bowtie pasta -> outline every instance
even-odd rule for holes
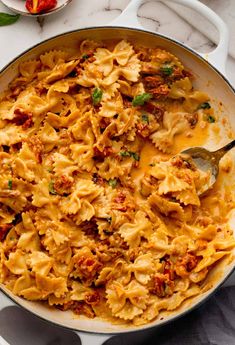
[[[181,306],[183,302],[208,290],[207,275],[223,257],[230,261],[235,243],[230,227],[227,223],[228,213],[235,207],[231,192],[219,183],[205,195],[200,196],[200,192],[208,181],[208,175],[198,171],[185,157],[176,154],[188,146],[203,144],[219,120],[211,105],[208,95],[193,87],[193,73],[185,68],[177,57],[160,48],[144,48],[123,40],[113,45],[85,40],[76,51],[56,50],[45,52],[36,59],[22,62],[19,67],[19,73],[2,96],[0,104],[0,251],[1,255],[0,282],[17,295],[32,301],[43,301],[62,310],[71,309],[77,314],[137,325],[145,324],[161,316],[163,312],[172,312]],[[222,177],[233,173],[233,165],[228,156],[220,173]]]

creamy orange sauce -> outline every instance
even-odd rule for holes
[[[132,179],[136,182],[134,183],[138,185],[141,177],[143,177],[150,167],[150,165],[154,158],[158,160],[158,159],[165,160],[170,159],[174,155],[189,147],[198,146],[203,146],[208,139],[208,126],[203,128],[198,124],[194,129],[190,131],[192,135],[188,138],[187,133],[183,133],[176,136],[175,139],[171,154],[161,152],[155,147],[153,143],[148,140],[143,142],[143,146],[140,153],[140,160],[138,169],[133,169],[131,175]]]

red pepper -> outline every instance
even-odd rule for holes
[[[54,8],[57,4],[57,0],[26,0],[26,8],[30,13],[35,14],[46,12]]]

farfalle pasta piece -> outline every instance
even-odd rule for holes
[[[108,304],[114,315],[122,319],[127,320],[131,320],[138,315],[142,314],[146,306],[146,299],[148,295],[148,290],[136,281],[132,280],[127,286],[123,286],[117,282],[110,283],[106,291]]]
[[[53,156],[53,169],[55,173],[55,176],[63,175],[70,176],[74,173],[73,172],[77,170],[77,168],[73,161],[64,155],[56,152]]]
[[[75,68],[78,63],[79,62],[75,60],[74,62],[73,60],[66,63],[62,63],[58,62],[54,67],[50,74],[45,78],[45,80],[47,83],[51,83],[58,80],[63,78],[69,74]]]
[[[57,277],[49,276],[45,277],[45,276],[38,273],[36,273],[36,275],[35,279],[37,288],[44,293],[49,294],[53,293],[56,297],[60,297],[62,296],[68,291],[66,281],[65,279],[61,277]]]
[[[184,220],[184,212],[183,208],[179,205],[179,203],[171,201],[167,199],[160,196],[155,192],[148,198],[148,201],[150,205],[153,209],[155,208],[161,213],[167,216],[168,216],[182,220]]]
[[[134,274],[136,281],[143,285],[146,285],[151,278],[151,274],[154,272],[154,264],[152,255],[149,253],[138,256],[135,260],[134,263],[129,266],[128,269],[131,270]]]
[[[38,183],[38,184],[34,186],[33,197],[33,199],[32,204],[37,207],[42,207],[49,203],[50,202],[49,185],[49,181],[45,178]]]
[[[134,223],[126,223],[121,226],[119,230],[119,232],[123,238],[128,244],[131,247],[129,248],[136,247],[140,244],[141,238],[142,237],[147,238],[151,235],[152,231],[152,225],[150,221],[146,218],[146,214],[145,213],[141,211],[137,211],[137,212],[135,216]]]
[[[68,56],[68,54],[66,51],[58,50],[53,50],[51,51],[43,53],[45,54],[40,55],[40,60],[43,65],[44,66],[50,69],[50,71],[57,65],[59,61],[65,61]]]
[[[0,134],[0,145],[8,145],[6,146],[14,145],[14,144],[22,142],[23,140],[27,138],[27,134],[26,133],[23,129],[19,129],[18,126],[11,125],[11,126],[8,127],[8,126],[3,129],[1,129]]]
[[[27,270],[26,257],[22,250],[18,249],[16,251],[9,254],[9,258],[4,263],[8,270],[14,274],[18,275],[22,274]]]
[[[189,129],[189,124],[186,118],[185,117],[185,113],[181,112],[165,112],[163,118],[163,128],[159,130],[152,134],[151,135],[150,137],[155,146],[164,152],[170,152],[173,145],[175,136]]]
[[[76,144],[78,143],[70,145],[71,155],[72,158],[74,162],[77,166],[80,171],[84,170],[85,171],[91,172],[94,166],[93,153],[93,147],[92,145],[82,144]]]
[[[34,273],[38,273],[43,276],[47,276],[52,268],[54,259],[48,256],[47,254],[40,251],[36,251],[36,250],[29,255],[27,260],[28,264],[31,268]]]
[[[114,52],[110,52],[108,49],[101,48],[97,48],[97,49],[94,55],[96,59],[95,64],[97,64],[99,68],[99,69],[103,74],[105,76],[109,75],[113,68],[114,64],[114,59],[121,66],[125,66],[127,63],[129,59],[134,53],[134,51],[131,45],[126,41],[122,40],[115,47],[113,51]]]
[[[42,143],[43,143],[45,152],[49,152],[56,146],[59,139],[59,137],[57,133],[53,127],[47,122],[46,121],[44,125],[41,129],[38,135]]]

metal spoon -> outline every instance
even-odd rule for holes
[[[219,162],[222,157],[230,150],[234,147],[235,147],[235,140],[234,140],[223,147],[215,151],[210,151],[202,147],[195,147],[189,148],[181,152],[181,154],[185,154],[190,156],[198,169],[204,172],[210,172],[210,180],[207,186],[197,194],[201,194],[212,187],[216,181],[219,171]]]

